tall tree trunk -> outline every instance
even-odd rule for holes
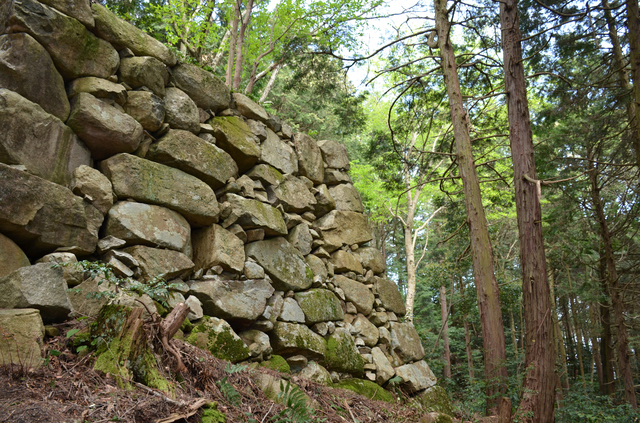
[[[599,344],[597,340],[596,332],[593,328],[597,327],[598,322],[598,318],[596,313],[594,310],[594,305],[590,303],[589,307],[589,311],[592,324],[592,328],[590,332],[591,337],[592,351],[593,360],[595,364],[600,388],[600,392],[604,395],[604,372],[602,359],[600,353],[600,348]]]
[[[440,287],[440,296],[441,316],[443,325],[442,334],[443,339],[444,359],[444,372],[443,374],[445,379],[451,379],[451,362],[449,345],[448,322],[448,313],[446,293],[446,288],[444,285]]]
[[[473,268],[482,327],[486,384],[487,414],[494,415],[498,412],[498,398],[506,393],[508,378],[506,365],[505,338],[501,311],[498,285],[495,277],[493,263],[493,254],[480,192],[479,183],[473,158],[469,129],[468,115],[464,109],[453,48],[449,38],[450,24],[448,20],[447,0],[434,0],[439,52],[441,58],[445,84],[447,89],[454,132],[457,162],[462,179],[469,230]]]
[[[237,41],[236,42],[236,55],[235,72],[233,80],[233,90],[237,91],[240,86],[242,76],[244,53],[245,35],[251,18],[251,14],[253,6],[253,0],[248,0],[243,17],[240,23],[240,28]]]
[[[554,274],[552,270],[549,277],[550,297],[553,320],[553,329],[556,345],[558,350],[561,369],[557,372],[560,388],[568,390],[570,386],[569,385],[568,374],[567,357],[565,347],[559,322],[555,299]],[[557,393],[561,395],[561,392]]]
[[[600,188],[598,182],[598,174],[596,165],[590,160],[590,170],[589,175],[591,183],[591,193],[594,209],[600,228],[601,236],[604,252],[604,258],[606,265],[606,280],[611,300],[616,327],[617,343],[616,341],[617,350],[619,373],[624,383],[625,397],[627,401],[635,410],[637,407],[637,402],[633,380],[633,374],[629,357],[629,345],[624,318],[624,306],[620,288],[618,282],[618,278],[614,252],[610,233],[600,193]],[[591,154],[589,158],[593,158]]]
[[[583,381],[583,386],[585,383],[585,375],[583,357],[583,336],[584,334],[579,324],[578,313],[577,314],[575,295],[573,291],[572,280],[570,271],[568,266],[566,266],[567,278],[569,286],[570,292],[569,297],[570,301],[572,318],[573,320],[577,338],[577,349],[579,364],[579,369],[581,377]]]
[[[636,155],[638,166],[640,166],[640,130],[638,129],[640,126],[640,21],[638,0],[626,0],[627,12],[627,21],[629,37],[631,68],[632,72],[635,112],[635,120],[636,136],[635,140],[636,150]]]
[[[266,101],[266,100],[274,85],[278,75],[283,66],[282,64],[278,64],[273,70],[270,78],[262,93],[261,98],[260,96],[259,103],[261,104]]]
[[[510,309],[510,329],[512,341],[514,349],[514,357],[517,357],[518,353],[518,347],[516,335],[515,322],[512,309],[511,311]]]
[[[521,51],[521,34],[519,28],[519,20],[516,0],[500,1],[500,10],[505,86],[508,108],[509,134],[514,172],[515,195],[520,245],[520,255],[523,278],[523,303],[525,312],[526,334],[525,366],[526,372],[523,383],[523,397],[516,413],[523,422],[554,422],[554,383],[555,351],[552,335],[551,305],[542,232],[539,184],[525,180],[526,176],[534,180],[536,176],[533,144]]]
[[[234,0],[234,13],[232,22],[232,26],[230,36],[229,51],[227,64],[226,75],[226,80],[225,82],[227,86],[232,87],[233,79],[233,67],[235,60],[235,55],[236,47],[238,36],[238,27],[240,19],[240,2],[243,0]]]
[[[569,316],[568,302],[566,296],[562,296],[560,300],[561,304],[562,314],[562,318],[563,324],[565,328],[566,339],[565,343],[568,348],[567,356],[572,366],[572,377],[575,377],[576,371],[576,354],[574,350],[575,348],[575,339],[573,335],[571,326]]]

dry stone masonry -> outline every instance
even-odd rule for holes
[[[372,237],[360,198],[348,175],[349,161],[344,146],[331,140],[317,141],[305,134],[293,133],[291,127],[242,94],[232,93],[216,76],[193,65],[178,63],[170,49],[101,7],[88,1],[7,0],[0,3],[0,277],[0,330],[21,332],[25,350],[38,356],[42,325],[81,315],[95,316],[107,300],[86,297],[87,292],[113,289],[72,267],[55,267],[54,263],[72,263],[82,258],[107,263],[119,277],[147,281],[159,276],[177,286],[168,303],[187,302],[193,329],[181,335],[185,340],[233,362],[247,361],[262,362],[282,355],[301,374],[324,383],[354,376],[383,385],[394,376],[401,376],[407,389],[417,393],[431,388],[437,381],[423,358],[425,354],[415,328],[402,320],[406,308],[395,284],[384,277],[385,264],[380,252],[368,244]],[[120,293],[115,302],[133,305],[133,299]],[[141,298],[150,309],[156,308],[150,298]]]

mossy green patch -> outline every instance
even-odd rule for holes
[[[339,372],[348,373],[357,377],[362,377],[364,374],[364,360],[357,350],[353,339],[349,333],[343,329],[338,329],[327,341],[327,348],[325,356],[325,364],[328,370],[334,370]]]
[[[213,318],[207,316],[197,325],[192,329],[191,333],[186,339],[187,342],[200,348],[206,349],[212,353],[215,357],[235,363],[246,359],[250,357],[250,353],[248,348],[244,342],[236,335],[228,324],[222,320]]]
[[[328,321],[340,321],[344,319],[344,313],[340,304],[339,300],[333,292],[325,289],[312,289],[308,291],[296,293],[295,298],[305,315],[306,323],[310,324]],[[308,267],[306,272],[312,272]]]
[[[277,371],[281,373],[291,373],[290,367],[286,360],[280,355],[272,355],[270,359],[262,362],[260,366]]]
[[[337,388],[350,390],[369,399],[390,402],[395,402],[395,397],[389,392],[380,386],[373,382],[361,379],[352,378],[343,380],[332,386]]]
[[[444,388],[438,386],[434,386],[415,398],[415,399],[422,407],[426,412],[437,412],[452,416],[454,415],[450,400]]]
[[[202,423],[226,423],[226,415],[217,409],[217,402],[212,402],[207,404],[203,410],[203,414],[201,415],[201,419]]]

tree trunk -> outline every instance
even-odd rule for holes
[[[555,340],[559,354],[559,358],[561,369],[557,372],[560,388],[568,390],[569,388],[567,358],[558,316],[555,299],[554,280],[552,271],[549,278],[550,296],[553,319],[553,328]],[[561,395],[561,392],[557,393]]]
[[[637,402],[633,380],[633,374],[629,357],[629,345],[624,318],[624,306],[620,288],[618,282],[617,270],[611,236],[604,211],[604,206],[600,194],[600,188],[598,184],[598,173],[594,163],[590,161],[590,170],[589,175],[591,183],[591,195],[594,209],[600,228],[606,266],[606,282],[610,295],[616,327],[617,342],[616,343],[617,349],[619,373],[624,383],[625,395],[626,400],[635,410],[637,407]]]
[[[589,307],[590,318],[592,323],[590,333],[591,337],[592,351],[593,360],[595,364],[597,374],[600,388],[600,393],[604,395],[604,372],[602,359],[600,353],[600,346],[598,342],[595,329],[598,323],[598,318],[594,309],[594,304],[590,304]]]
[[[248,0],[245,11],[242,18],[238,38],[236,42],[236,55],[235,72],[233,82],[233,90],[237,91],[240,86],[242,76],[244,53],[245,34],[251,18],[251,14],[253,6],[253,0]]]
[[[515,324],[514,319],[513,312],[514,311],[510,310],[510,329],[512,341],[514,349],[514,357],[517,358],[518,352],[518,348],[516,334]]]
[[[523,302],[525,314],[526,334],[525,366],[526,372],[523,383],[523,396],[516,415],[524,422],[554,422],[554,387],[555,349],[553,344],[550,294],[546,268],[542,230],[539,185],[525,180],[525,175],[532,179],[536,178],[533,144],[521,51],[521,38],[516,0],[506,0],[500,3],[500,11],[505,82],[507,97],[509,128],[509,134],[514,172],[515,195],[520,245],[520,255],[523,278]]]
[[[577,338],[577,349],[579,364],[579,369],[581,377],[583,381],[583,386],[585,383],[585,375],[583,357],[583,336],[584,334],[580,327],[579,323],[578,314],[576,309],[576,305],[575,294],[573,293],[573,289],[571,275],[569,268],[566,265],[567,278],[569,286],[570,291],[569,298],[570,301],[572,318],[573,320]]]
[[[633,92],[635,111],[635,127],[636,131],[635,135],[636,157],[638,166],[640,166],[640,80],[640,21],[638,0],[626,0],[627,12],[627,21],[629,37],[630,52],[630,56],[633,84]]]
[[[261,96],[259,100],[260,105],[261,104],[266,100],[274,85],[278,75],[283,66],[282,64],[278,64],[274,69],[268,82],[263,91]]]
[[[240,2],[243,0],[234,0],[234,14],[232,22],[232,26],[230,36],[229,51],[227,65],[226,76],[226,80],[225,82],[227,86],[232,87],[233,79],[233,68],[237,41],[238,35],[238,27],[240,19]]]
[[[479,183],[474,162],[469,132],[469,123],[467,114],[464,109],[453,48],[449,38],[450,26],[448,19],[447,0],[434,0],[439,52],[441,58],[445,84],[447,89],[454,132],[457,161],[462,180],[468,221],[473,268],[482,328],[486,382],[487,414],[494,415],[498,413],[498,399],[506,393],[508,378],[506,364],[505,338],[500,303],[498,284],[495,278],[493,263],[493,254],[480,192]]]
[[[445,379],[451,379],[451,362],[449,345],[448,322],[448,313],[446,293],[446,287],[441,285],[440,290],[440,299],[441,315],[443,327],[442,332],[443,341],[444,357],[444,372],[443,374]]]

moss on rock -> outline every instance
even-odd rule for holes
[[[209,350],[215,357],[235,363],[246,359],[250,357],[249,349],[233,330],[226,321],[213,317],[205,316],[199,324],[193,327],[190,335],[186,337],[186,342],[198,347]]]
[[[428,389],[423,393],[416,397],[415,401],[419,403],[426,412],[437,412],[445,414],[449,416],[453,416],[453,409],[451,405],[450,400],[444,388],[437,386],[433,386],[432,388]]]
[[[277,371],[281,373],[292,373],[289,365],[285,359],[282,356],[273,354],[270,359],[262,362],[260,366]]]
[[[373,382],[361,379],[352,378],[343,380],[332,386],[337,388],[350,390],[369,399],[390,402],[394,402],[395,398],[392,394],[380,386]]]
[[[327,343],[327,348],[325,356],[325,362],[327,369],[350,374],[358,377],[362,377],[364,373],[364,360],[357,350],[352,336],[343,328],[337,328],[333,335],[328,338]]]

